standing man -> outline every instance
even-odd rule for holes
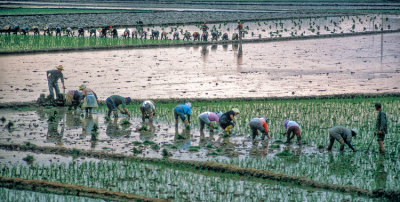
[[[189,125],[190,123],[191,107],[191,103],[189,102],[185,104],[180,104],[175,107],[174,110],[174,114],[176,125],[175,125],[177,128],[178,124],[178,117],[182,118],[180,119],[186,124],[184,125]],[[187,120],[186,118],[187,115]]]
[[[50,94],[50,99],[53,100],[54,100],[54,94],[53,89],[55,89],[57,99],[60,99],[60,91],[58,85],[58,79],[61,79],[61,84],[62,82],[63,89],[65,89],[64,80],[64,78],[62,72],[64,70],[62,65],[59,65],[56,70],[49,70],[46,72]]]
[[[124,98],[124,97],[117,95],[112,95],[106,99],[106,103],[108,108],[108,112],[107,116],[110,117],[111,113],[111,111],[113,111],[114,117],[118,117],[118,109],[122,114],[126,113],[130,118],[130,114],[126,108],[126,104],[128,104],[131,102],[131,98],[129,97]],[[118,106],[121,105],[123,109],[123,110]]]
[[[243,32],[243,24],[239,21],[241,20],[238,20],[238,24],[236,29],[238,29],[239,40],[241,41]]]
[[[293,139],[295,135],[297,136],[297,140],[299,144],[301,140],[301,135],[300,126],[297,122],[289,120],[285,120],[284,123],[285,133],[282,134],[287,136],[287,143],[288,143]]]
[[[384,154],[385,153],[384,146],[383,142],[385,138],[385,134],[387,134],[387,122],[386,113],[382,110],[382,106],[381,103],[376,103],[375,106],[376,111],[378,111],[378,115],[376,123],[376,129],[374,133],[374,135],[377,135],[378,137],[378,143],[379,145],[380,153]]]
[[[271,139],[270,135],[269,134],[267,123],[267,118],[265,117],[261,117],[263,118],[254,118],[250,121],[249,125],[251,130],[252,130],[252,139],[254,140],[258,134],[258,130],[260,130],[262,134],[262,135],[261,139],[264,140],[266,135],[269,138],[267,139]]]
[[[340,147],[340,151],[342,151],[344,150],[344,146],[345,142],[353,151],[353,152],[357,152],[351,144],[352,136],[356,136],[358,132],[358,130],[354,128],[352,129],[351,130],[342,126],[336,126],[334,127],[329,129],[328,131],[330,139],[330,143],[328,147],[328,151],[331,151],[333,145],[336,139],[341,145]]]
[[[154,102],[150,100],[146,100],[140,105],[140,109],[142,114],[142,121],[145,122],[145,120],[147,117],[152,124],[153,118],[154,114],[155,116],[156,111]]]
[[[221,116],[219,122],[220,120],[220,125],[223,130],[224,128],[225,133],[229,135],[230,134],[230,130],[235,126],[236,121],[234,117],[240,113],[239,109],[237,108],[233,108],[233,109],[225,113]]]

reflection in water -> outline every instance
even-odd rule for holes
[[[110,137],[116,138],[119,137],[126,136],[130,136],[131,132],[131,128],[129,127],[120,127],[120,125],[118,122],[118,118],[114,118],[114,120],[112,121],[108,121],[107,123],[106,134]]]
[[[95,123],[98,125],[98,118],[94,119],[93,118],[92,114],[89,114],[86,118],[82,119],[82,133],[80,137],[81,138],[83,139],[86,138],[87,135],[91,135],[92,130]]]
[[[211,51],[215,52],[217,49],[217,45],[215,44],[214,43],[211,47]]]
[[[385,171],[384,166],[384,155],[379,155],[379,159],[376,162],[376,169],[374,173],[374,178],[376,189],[384,189],[386,188],[386,184],[388,173]]]
[[[234,54],[237,61],[236,62],[237,67],[237,71],[242,71],[243,58],[242,43],[236,43],[232,45],[232,49],[234,50]]]
[[[230,143],[229,138],[223,138],[222,142],[221,143],[220,147],[222,151],[221,153],[224,155],[228,156],[229,157],[236,157],[238,156],[238,152],[235,152],[235,146],[231,141]]]
[[[208,137],[206,137],[204,131],[200,131],[200,135],[199,146],[204,147],[205,147],[209,144],[211,144],[212,146],[213,141],[214,131],[210,131],[210,133]]]
[[[201,48],[201,53],[204,64],[203,62],[203,66],[205,66],[205,64],[207,61],[208,56],[209,52],[207,45],[203,45]]]
[[[269,144],[268,141],[257,141],[255,140],[252,142],[252,146],[250,150],[249,155],[251,157],[262,157],[266,155],[268,151]]]
[[[66,112],[66,126],[69,128],[77,129],[82,126],[80,116],[81,112],[79,111],[73,110]]]
[[[228,45],[227,44],[223,44],[222,47],[224,51],[227,51],[228,49]]]
[[[48,130],[46,138],[48,142],[55,142],[57,146],[63,146],[62,138],[63,138],[65,128],[65,124],[64,121],[61,125],[61,129],[59,133],[58,128],[61,119],[62,121],[65,115],[65,111],[64,110],[60,110],[56,116],[53,117],[55,117],[54,121],[50,122],[48,122]],[[54,113],[53,110],[52,113]]]
[[[190,137],[191,137],[190,133],[190,129],[188,129],[185,127],[183,128],[181,133],[179,133],[179,129],[176,125],[175,127],[175,133],[174,142],[176,146],[180,149],[185,149],[189,147],[190,147],[191,143]]]
[[[148,129],[146,130],[141,130],[139,131],[140,135],[140,139],[143,141],[147,140],[151,141],[154,137],[155,133],[155,125],[154,127],[153,123],[149,122],[144,122],[146,123],[142,123],[142,128],[145,127]]]

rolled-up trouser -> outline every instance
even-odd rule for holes
[[[258,134],[258,131],[259,129],[262,134],[266,134],[267,133],[265,129],[262,125],[258,118],[254,118],[256,119],[252,119],[249,124],[250,128],[252,131],[252,135],[255,136]]]
[[[185,121],[186,117],[184,113],[184,109],[181,107],[175,107],[174,110],[174,114],[175,120],[179,119],[177,118],[180,117],[182,121]]]
[[[200,129],[203,129],[205,124],[210,125],[211,123],[211,122],[208,117],[207,113],[202,113],[204,114],[200,114],[198,117],[200,121]]]
[[[221,128],[225,130],[227,126],[228,127],[230,125],[232,125],[233,128],[235,125],[229,118],[225,116],[221,116],[220,120],[219,121]]]
[[[48,85],[51,98],[55,99],[54,98],[54,94],[53,89],[55,89],[56,95],[58,100],[60,93],[60,92],[57,81],[48,81]]]

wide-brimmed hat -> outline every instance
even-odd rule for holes
[[[233,108],[232,111],[234,111],[234,112],[239,114],[240,112],[241,111],[237,108]]]
[[[64,69],[62,65],[60,65],[56,67],[58,68],[57,69],[61,70],[65,70]]]

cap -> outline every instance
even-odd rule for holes
[[[185,106],[192,107],[191,103],[189,102],[188,102],[184,104],[187,105]]]
[[[126,100],[127,104],[132,102],[132,101],[130,97],[126,97]]]
[[[58,68],[56,69],[63,70],[64,70],[62,65],[60,65],[56,67]]]
[[[359,132],[357,128],[354,128],[350,130],[355,133],[357,136]]]
[[[81,90],[85,89],[86,88],[85,84],[81,84],[79,88]]]
[[[240,113],[240,110],[237,108],[233,108],[232,111],[234,111],[236,113]]]

